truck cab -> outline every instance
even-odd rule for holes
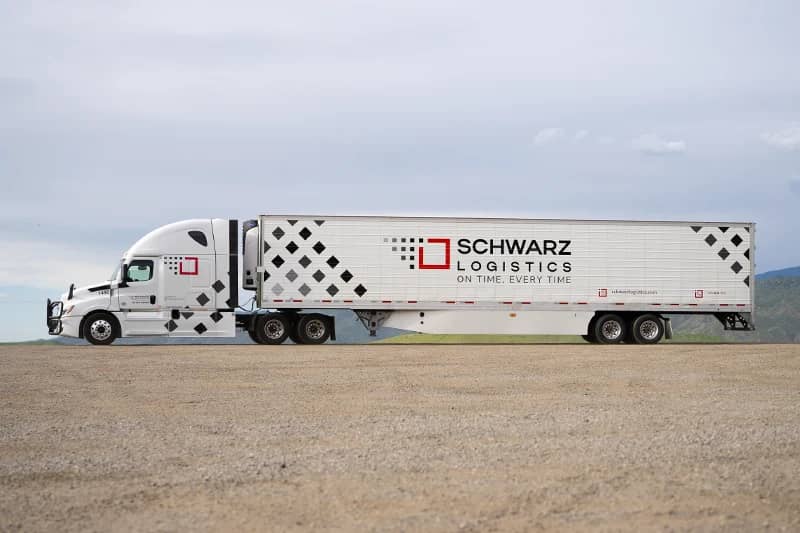
[[[94,344],[109,344],[119,337],[153,336],[170,337],[229,337],[235,334],[234,310],[238,305],[238,290],[237,221],[220,219],[193,219],[163,226],[144,236],[125,252],[109,280],[79,288],[73,286],[56,301],[47,302],[47,321],[49,334],[83,338]]]

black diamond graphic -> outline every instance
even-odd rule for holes
[[[353,277],[353,275],[347,270],[345,270],[340,276],[346,283],[350,281]]]
[[[287,220],[288,223],[292,226],[294,226],[297,222],[297,220]]]
[[[712,234],[710,234],[705,238],[705,242],[710,246],[713,246],[717,240]]]
[[[280,240],[285,234],[285,232],[279,227],[277,227],[273,230],[272,235],[278,240]]]
[[[749,287],[750,283],[750,278],[748,275],[743,281],[745,284],[746,285]]]
[[[745,226],[744,229],[745,231],[749,233],[750,232],[750,228],[749,226]]]
[[[317,282],[321,282],[325,277],[325,274],[323,273],[319,270],[317,270],[312,276]]]
[[[207,331],[207,327],[203,325],[205,324],[200,323],[194,328],[193,328],[197,333],[201,335],[205,332]]]
[[[731,269],[737,274],[743,269],[742,265],[740,265],[738,261],[736,262],[735,262],[731,265]]]
[[[217,293],[221,292],[225,287],[225,286],[220,280],[216,280],[212,286],[212,287]]]
[[[220,321],[223,317],[223,315],[218,311],[216,311],[210,315],[210,317],[215,323]]]
[[[737,233],[731,240],[731,241],[734,245],[738,247],[741,243],[743,240]]]
[[[719,227],[718,229],[723,233],[727,232],[729,228],[730,227]]]
[[[230,299],[226,300],[226,304],[229,308],[233,307],[232,302],[233,301],[229,298]]]
[[[306,256],[304,255],[299,261],[300,265],[304,268],[307,268],[309,264],[311,264],[312,261]]]
[[[172,320],[171,320],[165,324],[165,328],[170,332],[174,331],[178,327],[176,323]]]
[[[320,242],[317,242],[313,247],[314,250],[319,254],[320,254],[324,251],[326,247]]]
[[[324,220],[317,220],[313,221],[318,225],[316,226],[320,226],[324,224]]]
[[[265,241],[264,240],[263,247],[263,252],[265,253],[271,248],[269,244]]]
[[[691,226],[691,228],[694,232],[698,233],[702,228],[701,226]]]
[[[303,284],[298,290],[303,296],[307,296],[311,291],[311,289],[305,284]]]
[[[181,312],[181,314],[184,319],[188,319],[192,317],[195,314],[192,312]]]
[[[270,276],[270,274],[268,272],[264,271],[263,276],[263,280],[266,281]]]
[[[331,296],[335,296],[339,291],[339,290],[335,285],[331,284],[326,290]]]
[[[285,262],[279,255],[274,258],[273,258],[272,262],[275,266],[276,267],[278,268]]]
[[[205,294],[205,293],[201,293],[196,299],[201,306],[203,306],[211,300]]]
[[[363,297],[363,296],[367,291],[367,290],[363,285],[359,284],[354,290],[354,291],[359,297]]]
[[[718,253],[719,256],[724,260],[730,255],[728,251],[724,248],[722,248]]]
[[[290,271],[286,273],[285,277],[291,282],[293,282],[298,276],[298,275],[292,268]]]
[[[744,253],[743,255],[749,260],[750,258],[750,253],[748,248]]]
[[[292,241],[286,246],[287,252],[288,250],[290,254],[293,254],[298,248],[298,247],[294,241]]]
[[[339,263],[339,261],[335,256],[331,256],[327,261],[327,263],[331,268],[335,268]]]
[[[304,227],[299,233],[300,236],[305,240],[306,240],[311,236],[312,232],[306,227]]]
[[[277,296],[279,296],[284,290],[282,286],[278,283],[279,284],[274,285],[272,289],[272,292]]]

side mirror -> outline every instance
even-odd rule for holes
[[[71,300],[73,298],[75,285],[72,283],[69,288],[67,299],[67,300]]]
[[[123,263],[121,271],[121,276],[120,281],[117,288],[121,288],[128,287],[127,279],[128,277],[128,265]]]

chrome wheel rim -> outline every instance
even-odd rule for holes
[[[610,320],[603,323],[601,330],[604,337],[609,340],[616,340],[621,336],[622,332],[622,325],[618,321],[614,320]]]
[[[90,333],[94,339],[100,341],[104,341],[108,339],[112,334],[112,326],[107,320],[101,319],[93,322],[90,327]]]
[[[318,340],[322,338],[325,334],[326,329],[325,325],[322,320],[316,319],[310,319],[306,324],[305,329],[305,333],[308,338],[314,340]]]
[[[646,320],[641,323],[639,327],[639,333],[642,338],[649,341],[655,340],[658,336],[660,331],[660,325],[653,320]]]
[[[278,319],[269,319],[265,324],[264,330],[266,337],[272,340],[276,340],[281,338],[284,334],[285,331],[285,327],[282,321]]]

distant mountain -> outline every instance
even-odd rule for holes
[[[756,275],[756,279],[762,279],[760,280],[782,277],[800,277],[800,266],[793,267],[777,270],[767,272]]]
[[[765,279],[757,275],[755,290],[755,311],[754,316],[755,332],[726,332],[717,320],[710,316],[691,316],[673,315],[673,328],[677,334],[698,334],[718,336],[731,342],[758,342],[785,343],[800,342],[800,275],[788,276],[772,276],[770,271]],[[775,272],[784,272],[799,269],[795,268]]]

